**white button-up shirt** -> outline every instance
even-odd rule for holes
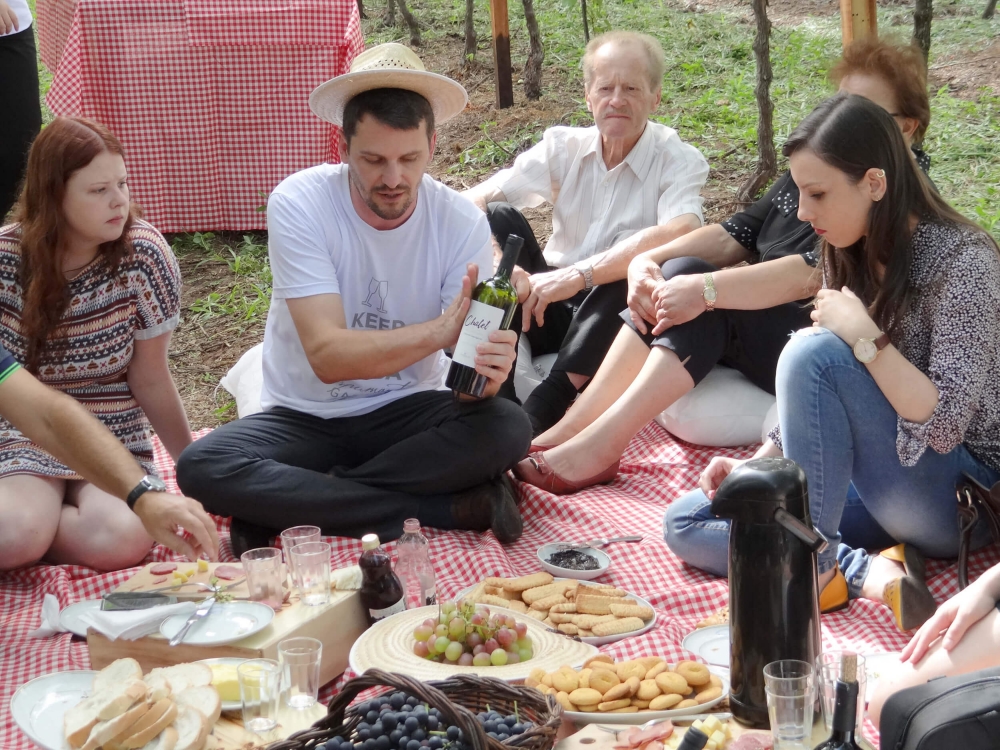
[[[518,208],[535,207],[547,202],[553,204],[553,232],[543,252],[549,266],[564,267],[604,251],[642,229],[666,223],[678,216],[691,213],[703,220],[701,191],[710,170],[707,161],[696,148],[682,141],[674,129],[648,121],[641,137],[622,162],[611,170],[607,169],[602,156],[602,139],[596,126],[586,128],[558,126],[547,129],[541,142],[517,157],[512,167],[500,171],[486,182],[490,187],[502,191],[507,201]]]

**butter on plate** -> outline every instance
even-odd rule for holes
[[[223,702],[238,702],[241,700],[236,665],[223,663],[215,663],[210,665],[213,675],[212,685],[214,686],[219,694],[220,698]]]

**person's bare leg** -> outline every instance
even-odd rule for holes
[[[545,453],[544,458],[557,474],[568,481],[580,481],[595,475],[617,461],[635,434],[654,417],[695,386],[692,378],[673,351],[664,347],[654,346],[638,374],[621,395],[599,416],[572,438]],[[591,388],[598,385],[596,378]]]
[[[34,564],[43,558],[52,544],[57,532],[66,484],[63,480],[29,475],[13,475],[0,479],[0,570],[11,570]]]
[[[936,641],[927,654],[916,666],[908,663],[900,664],[894,671],[882,675],[876,687],[867,712],[875,725],[879,725],[882,710],[888,697],[902,689],[925,683],[930,679],[941,676],[955,676],[993,667],[1000,666],[1000,613],[995,610],[969,628],[957,646],[949,652],[942,649],[940,640]]]
[[[118,570],[134,566],[143,560],[153,544],[137,515],[120,499],[104,492],[93,485],[82,481],[71,481],[68,486],[57,535],[45,559],[58,564],[79,564],[99,570]]]
[[[624,326],[618,334],[602,364],[586,391],[579,396],[561,420],[548,430],[535,437],[533,443],[541,445],[559,445],[575,435],[594,421],[621,396],[639,373],[650,353],[650,349],[631,328]],[[567,374],[576,387],[580,387],[573,378],[587,378],[577,375]]]

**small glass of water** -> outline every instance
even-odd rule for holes
[[[282,670],[282,681],[286,696],[286,702],[289,707],[297,709],[307,708],[317,703],[320,684],[320,671],[322,656],[322,642],[316,639],[305,637],[297,637],[283,640],[278,643],[278,655]]]
[[[807,662],[796,660],[780,660],[769,664],[763,670],[764,674],[767,705],[775,750],[809,750],[815,704],[814,681],[814,667]]]
[[[327,604],[330,599],[331,577],[331,545],[324,542],[310,542],[297,545],[290,550],[291,567],[294,581],[300,593],[300,601],[304,604],[313,606]]]
[[[281,552],[278,548],[266,547],[247,551],[240,557],[246,575],[249,592],[251,600],[266,604],[276,611],[281,610],[284,601],[283,578],[283,570]]]
[[[268,732],[277,726],[282,671],[278,662],[270,659],[256,659],[243,662],[236,668],[241,698],[244,727],[249,731],[260,733]]]

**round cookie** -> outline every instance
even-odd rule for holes
[[[695,699],[698,704],[705,704],[722,696],[722,687],[712,687],[710,686],[695,695]]]
[[[661,689],[654,680],[650,679],[651,680],[642,680],[635,696],[637,698],[644,701],[650,701],[661,694]]]
[[[620,663],[617,668],[618,677],[623,681],[627,680],[631,677],[637,677],[641,680],[644,678],[648,668],[640,662],[634,661]]]
[[[580,707],[589,706],[595,706],[603,701],[603,696],[599,691],[593,688],[579,688],[569,693],[569,700],[576,705]]]
[[[693,707],[699,705],[696,700],[692,699],[683,700],[674,707],[676,709],[683,709]]]
[[[598,706],[598,711],[606,712],[607,711],[612,711],[616,709],[625,707],[630,705],[630,699],[626,698],[602,702]]]
[[[608,702],[625,698],[631,698],[631,693],[629,683],[619,683],[603,694],[604,702]]]
[[[552,674],[551,678],[553,687],[558,691],[567,693],[571,693],[580,687],[579,682],[579,677],[575,671],[569,668],[562,667]]]
[[[686,695],[690,690],[689,684],[684,677],[675,672],[666,671],[661,673],[654,678],[656,683],[664,694],[671,694]]]
[[[655,678],[657,675],[667,671],[668,667],[666,663],[662,660],[650,667],[646,674],[644,679],[650,680]]]
[[[634,676],[627,679],[625,683],[629,688],[629,696],[635,696],[640,686],[641,682],[641,678]]]
[[[686,680],[689,685],[696,687],[710,683],[711,674],[706,666],[698,662],[690,661],[681,661],[674,670]]]
[[[604,695],[613,688],[622,683],[616,674],[608,670],[600,669],[594,669],[589,676],[588,681],[588,687],[593,689]]]
[[[667,694],[658,696],[650,701],[649,708],[653,710],[668,710],[674,707],[682,701],[683,697],[678,694]]]
[[[571,702],[567,693],[563,691],[556,692],[556,700],[566,711],[577,711],[576,706]]]

